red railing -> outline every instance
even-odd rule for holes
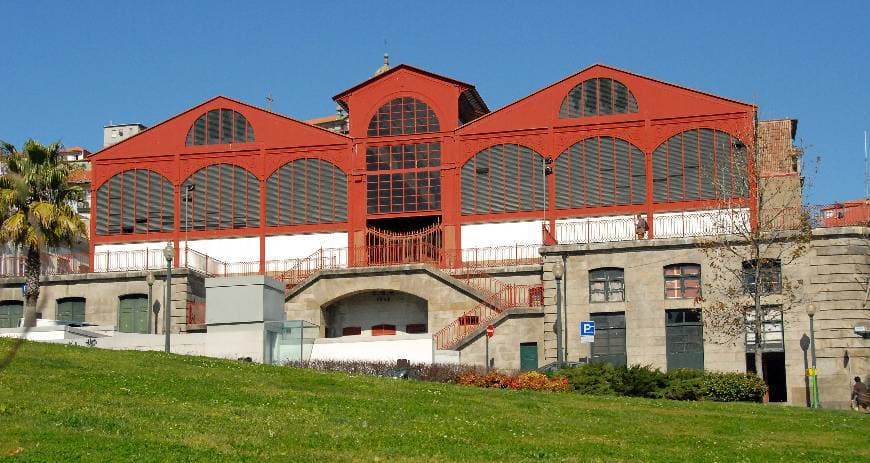
[[[460,341],[470,334],[480,329],[495,319],[505,310],[516,307],[528,307],[543,306],[543,285],[519,285],[502,283],[501,290],[487,296],[485,300],[479,303],[459,317],[438,331],[433,336],[433,341],[437,349],[449,349],[456,346]]]
[[[326,269],[332,269],[345,268],[348,266],[347,257],[347,248],[320,248],[308,257],[296,259],[290,259],[283,261],[287,264],[287,269],[278,274],[277,278],[285,283],[285,285],[289,288],[299,284],[315,272]]]

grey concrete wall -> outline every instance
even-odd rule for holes
[[[342,337],[342,329],[346,327],[361,327],[361,336],[371,336],[371,326],[383,324],[391,324],[395,326],[397,334],[404,333],[408,324],[427,324],[427,301],[411,294],[393,291],[378,291],[356,294],[339,300],[325,308],[323,315],[327,337]]]
[[[232,324],[284,320],[283,305],[284,285],[279,281],[267,276],[248,276],[211,278],[206,279],[205,283],[207,299],[206,320],[207,325],[212,326],[218,324]]]

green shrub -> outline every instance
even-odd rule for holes
[[[677,369],[668,372],[666,375],[666,386],[661,390],[660,397],[673,400],[699,400],[703,398],[704,394],[704,377],[709,374],[701,370],[689,369]]]
[[[618,367],[615,373],[618,380],[611,383],[614,390],[620,395],[640,397],[657,397],[661,396],[661,392],[667,384],[666,375],[658,369],[654,369],[648,365],[633,365],[629,367]]]
[[[604,363],[592,363],[577,367],[558,370],[555,374],[565,377],[568,381],[572,390],[579,393],[594,395],[611,395],[616,393],[612,384],[616,379],[615,369],[612,365]]]
[[[761,402],[768,388],[763,381],[763,380],[752,374],[739,373],[715,373],[709,372],[704,376],[703,383],[703,390],[704,398],[709,400],[726,402],[735,401]]]

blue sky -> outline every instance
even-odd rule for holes
[[[827,5],[811,2],[429,2],[246,2],[240,1],[128,2],[53,2],[0,0],[0,17],[5,28],[0,43],[0,139],[19,145],[28,138],[99,149],[103,124],[139,121],[150,126],[220,93],[260,106],[271,91],[276,111],[302,120],[334,112],[331,96],[367,78],[380,65],[385,39],[392,63],[407,63],[475,84],[493,110],[592,64],[601,62],[649,76],[759,105],[761,118],[799,118],[798,134],[810,158],[822,157],[808,200],[825,203],[864,196],[863,132],[870,129],[870,8],[865,2],[838,2]]]

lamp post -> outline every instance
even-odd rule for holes
[[[557,362],[560,366],[565,360],[564,356],[563,333],[564,327],[561,312],[562,312],[561,307],[562,303],[561,298],[561,283],[564,273],[564,266],[561,260],[554,262],[552,271],[555,279],[556,289],[556,295],[555,299],[556,303],[556,310],[555,329],[557,337],[556,343],[557,357]]]
[[[148,314],[149,326],[150,324],[151,316],[150,316],[153,309],[153,299],[152,294],[153,286],[156,280],[153,272],[149,271],[146,276],[146,282],[148,286]],[[156,335],[157,324],[155,319],[154,326],[154,331]],[[151,329],[148,330],[151,332]]]
[[[811,397],[811,408],[820,408],[819,394],[817,377],[816,356],[814,333],[814,316],[816,312],[816,308],[814,304],[810,303],[806,308],[806,312],[809,318],[810,336],[811,366],[807,373],[810,379]]]
[[[196,185],[192,183],[185,186],[185,197],[184,195],[185,211],[184,213],[185,217],[185,241],[184,245],[185,249],[184,262],[183,266],[188,266],[189,263],[188,258],[188,251],[189,245],[188,240],[189,228],[189,204],[191,200],[191,194],[195,189]]]
[[[162,250],[167,263],[166,288],[164,299],[164,326],[165,348],[166,353],[170,353],[170,311],[171,289],[171,273],[172,267],[171,265],[174,254],[174,250],[171,243],[167,243],[166,247]]]

